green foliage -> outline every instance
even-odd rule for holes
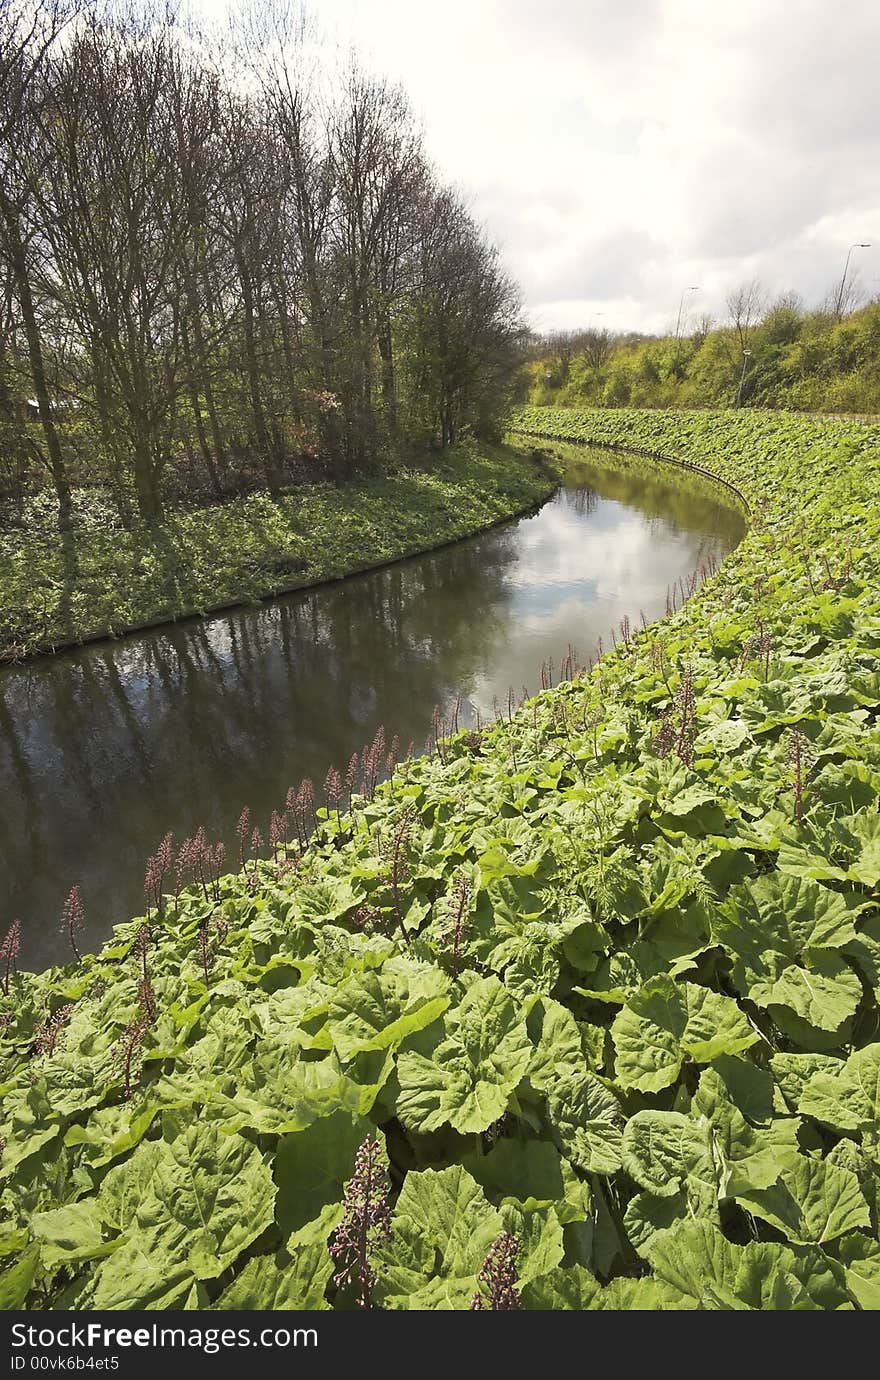
[[[13,977],[2,1003],[0,1297],[7,1308],[349,1308],[327,1247],[339,1225],[359,1146],[375,1134],[389,1160],[391,1237],[373,1252],[374,1304],[388,1309],[470,1309],[488,1255],[505,1232],[516,1238],[517,1286],[524,1309],[874,1309],[879,1306],[880,866],[878,862],[880,638],[880,430],[770,415],[523,411],[518,424],[531,434],[613,443],[700,461],[742,491],[753,513],[747,538],[680,611],[607,654],[589,675],[540,695],[511,721],[447,740],[440,755],[409,762],[341,822],[325,819],[305,853],[222,879],[217,906],[225,926],[207,987],[197,948],[206,899],[193,889],[168,902],[148,954],[157,1015],[142,1037],[127,1101],[119,1058],[138,1006],[135,922],[120,926],[104,951],[67,968]],[[408,888],[417,900],[391,938],[362,924],[383,905],[377,843],[406,817]],[[470,925],[454,972],[438,939],[463,867],[472,888]],[[683,682],[693,694],[693,736],[680,755],[659,730],[679,712]],[[74,1009],[51,1053],[35,1051],[35,1031],[66,1002]]]
[[[684,337],[601,339],[604,347],[598,354],[588,341],[584,353],[575,352],[564,368],[552,348],[524,367],[520,395],[534,404],[620,408],[725,407],[736,404],[742,372],[744,342],[733,328],[725,326]],[[742,405],[751,408],[787,408],[824,413],[880,414],[880,304],[875,302],[838,320],[830,311],[805,312],[783,299],[749,329],[747,345],[750,352],[742,393]]]

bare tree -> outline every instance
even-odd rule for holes
[[[108,25],[93,16],[57,58],[51,76],[50,106],[42,130],[47,152],[41,211],[55,266],[55,288],[83,341],[91,372],[80,380],[81,400],[95,412],[106,445],[121,467],[130,461],[139,511],[149,521],[162,516],[161,476],[170,461],[178,404],[185,390],[181,333],[182,302],[177,290],[188,229],[187,203],[177,166],[173,112],[167,99],[174,64],[173,31],[134,20],[129,14]]]
[[[864,303],[866,296],[864,288],[859,278],[858,270],[854,270],[841,279],[830,285],[822,300],[821,309],[822,313],[840,320],[854,311]]]
[[[410,322],[414,366],[413,385],[427,399],[432,423],[437,423],[441,445],[453,445],[466,425],[483,432],[491,430],[493,414],[516,365],[525,336],[516,289],[500,268],[495,250],[487,245],[459,200],[449,190],[433,194],[425,210],[425,230],[422,240],[419,290],[414,297]]]
[[[740,355],[747,350],[753,333],[760,321],[764,310],[766,298],[763,287],[756,278],[729,291],[726,301],[730,323],[738,340]]]
[[[580,350],[590,367],[596,369],[600,368],[609,359],[613,345],[612,337],[607,329],[597,330],[591,329],[581,334],[579,342]]]
[[[710,313],[704,312],[698,318],[691,335],[692,342],[696,348],[700,348],[703,344],[712,330],[714,325],[713,319]]]
[[[0,250],[5,264],[7,293],[7,321],[12,325],[12,306],[16,301],[29,364],[31,382],[44,441],[47,461],[58,503],[58,527],[63,533],[70,529],[72,519],[71,492],[67,468],[55,420],[55,408],[48,381],[46,354],[35,287],[35,260],[41,250],[39,231],[33,220],[34,194],[41,170],[41,152],[35,135],[44,98],[46,69],[50,53],[75,10],[63,0],[37,0],[34,5],[10,2],[0,12]],[[5,374],[4,359],[6,348],[0,354],[0,373]]]

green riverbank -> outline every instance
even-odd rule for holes
[[[43,974],[14,976],[7,943],[0,1043],[2,1307],[327,1309],[358,1306],[430,1310],[493,1307],[489,1251],[508,1279],[507,1303],[530,1309],[877,1309],[880,1305],[878,1094],[880,1079],[880,429],[765,413],[635,413],[524,409],[516,425],[537,436],[629,446],[700,463],[739,489],[752,511],[746,538],[675,615],[642,631],[622,622],[617,648],[587,674],[539,695],[510,719],[439,743],[431,756],[397,765],[390,782],[347,803],[332,784],[314,819],[307,791],[291,803],[286,843],[242,845],[243,871],[229,877],[205,840],[187,846],[176,868],[157,854],[149,919],[122,924],[101,954]]]
[[[163,525],[122,528],[112,508],[94,493],[78,493],[76,530],[68,543],[61,543],[42,504],[32,505],[25,527],[8,525],[0,538],[0,660],[10,660],[274,595],[332,580],[465,537],[539,504],[552,493],[556,481],[545,468],[510,448],[463,445],[426,468],[409,467],[380,478],[369,478],[337,488],[329,484],[312,485],[277,495],[258,493],[219,506],[171,510]]]

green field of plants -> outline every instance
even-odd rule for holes
[[[375,787],[381,742],[316,804],[307,784],[281,802],[267,848],[242,818],[240,872],[228,876],[209,839],[163,840],[147,871],[147,915],[118,927],[104,951],[40,975],[15,972],[15,929],[0,946],[0,1257],[0,1307],[71,1309],[874,1309],[880,1306],[880,731],[880,429],[771,413],[582,412],[527,408],[515,424],[529,435],[625,445],[701,463],[740,489],[751,510],[747,538],[671,617],[644,630],[634,609],[599,663],[480,731],[459,732]],[[76,951],[77,898],[65,916]]]
[[[21,513],[7,512],[0,537],[0,662],[78,642],[237,603],[245,603],[347,574],[460,538],[542,501],[554,488],[553,476],[526,458],[502,447],[466,443],[425,465],[400,465],[392,472],[344,484],[314,483],[273,495],[264,490],[214,506],[171,508],[162,524],[136,522],[125,529],[109,499],[96,488],[75,493],[73,532],[64,540],[57,533],[55,503],[47,494],[26,501]]]

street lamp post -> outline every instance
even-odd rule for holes
[[[677,341],[680,337],[684,299],[687,293],[700,290],[698,285],[684,288],[681,294],[678,313],[675,337]]]
[[[838,320],[841,314],[851,255],[854,248],[867,248],[871,247],[871,243],[856,242],[849,247],[845,261],[845,265],[836,301],[835,314]]]
[[[741,407],[743,387],[747,369],[747,362],[752,353],[750,350],[743,350],[743,359],[741,376],[738,389],[736,405],[737,409]]]

